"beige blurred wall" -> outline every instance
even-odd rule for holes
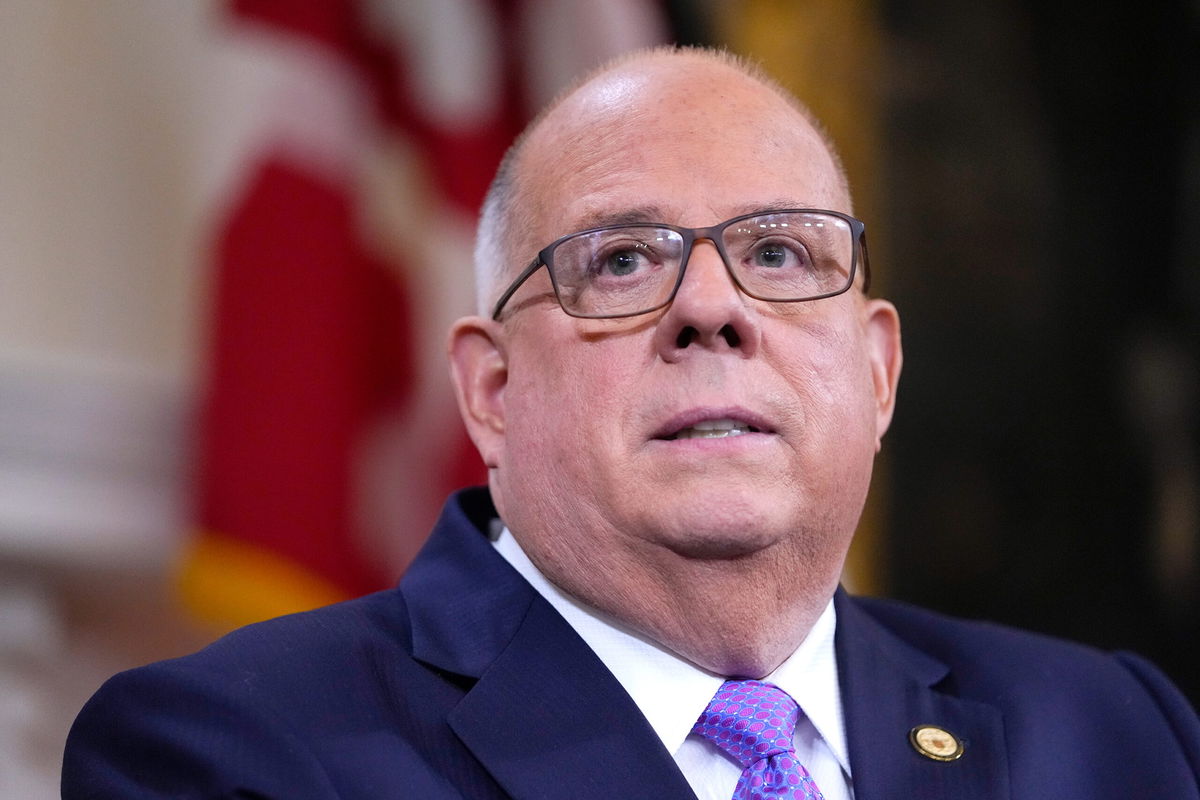
[[[183,530],[191,390],[196,382],[206,217],[223,172],[214,159],[224,134],[210,121],[219,108],[214,80],[237,77],[235,66],[219,59],[210,35],[212,3],[145,0],[0,0],[0,797],[55,798],[63,739],[74,713],[105,676],[120,668],[194,647],[208,637],[176,613],[166,575]]]
[[[195,157],[203,135],[198,105],[208,4],[113,0],[6,0],[0,7],[0,318],[0,482],[0,553],[33,558],[163,558],[175,533],[181,428],[189,388],[194,380],[203,217]]]

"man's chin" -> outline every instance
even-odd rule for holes
[[[795,525],[787,523],[776,513],[778,506],[765,502],[757,506],[746,506],[740,503],[718,501],[684,505],[676,504],[658,508],[656,516],[647,527],[647,533],[662,546],[682,557],[703,560],[727,560],[744,558],[771,547],[795,530]]]
[[[690,560],[703,561],[732,561],[747,558],[764,550],[777,540],[765,541],[763,538],[743,535],[694,535],[685,539],[668,542],[667,546],[677,555]]]

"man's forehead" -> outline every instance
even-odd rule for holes
[[[650,221],[693,226],[711,225],[737,215],[779,208],[825,208],[851,212],[834,158],[814,126],[777,89],[720,60],[668,53],[631,61],[592,78],[556,104],[527,135],[517,165],[522,253],[535,249],[564,234],[600,225]]]
[[[524,174],[527,206],[534,227],[551,226],[537,231],[542,245],[559,235],[603,225],[645,222],[658,222],[696,227],[710,225],[740,215],[787,208],[819,208],[851,212],[849,205],[831,158],[820,143],[744,134],[739,138],[717,125],[703,132],[683,131],[617,139],[601,136],[585,144],[575,139],[562,149],[544,149],[535,157],[540,161]]]

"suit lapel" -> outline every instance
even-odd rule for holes
[[[515,798],[662,798],[694,798],[692,791],[658,737],[619,683],[549,604],[539,598],[509,645],[449,717],[450,725],[495,778]]]
[[[616,679],[556,611],[521,578],[494,549],[482,533],[495,513],[486,494],[462,493],[451,500],[428,543],[401,584],[411,616],[414,656],[439,670],[478,679],[446,719],[454,732],[497,782],[516,800],[570,797],[582,800],[625,798],[693,798],[694,794],[654,731]]]
[[[1002,720],[998,709],[987,704],[955,698],[950,690],[954,678],[945,666],[904,643],[865,612],[840,590],[836,599],[838,619],[836,642],[849,751],[856,800],[873,800],[896,797],[918,797],[929,800],[970,797],[974,800],[1008,800],[1009,778]],[[954,735],[964,746],[961,758],[943,762],[921,754],[910,740],[910,731],[919,726],[936,726]]]

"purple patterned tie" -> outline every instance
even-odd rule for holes
[[[793,738],[799,711],[797,704],[787,693],[773,685],[754,680],[725,681],[692,728],[692,732],[707,738],[738,761],[744,768],[731,800],[825,800],[808,772],[795,756]]]

